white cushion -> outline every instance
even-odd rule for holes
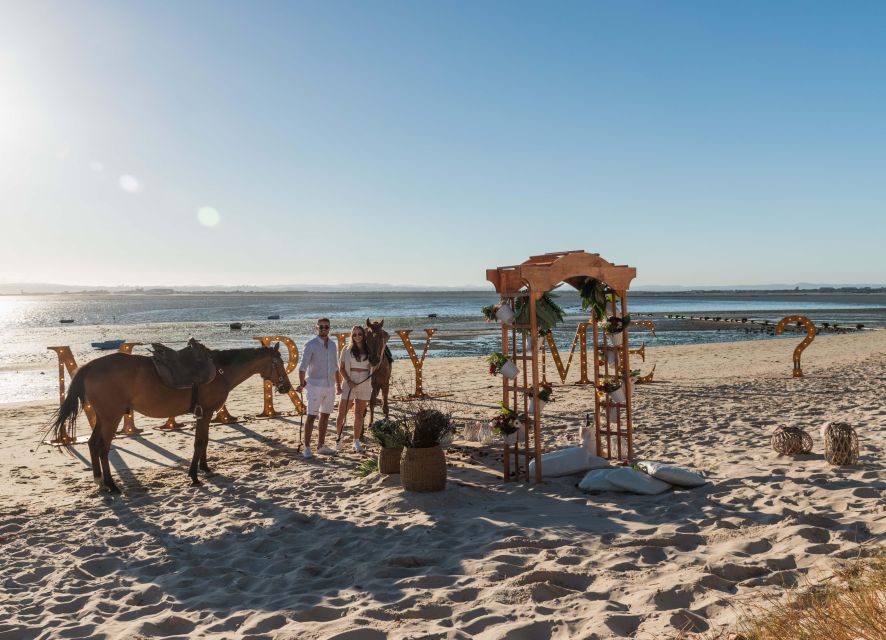
[[[635,470],[629,467],[622,467],[613,470],[607,477],[607,480],[620,489],[628,492],[649,495],[655,495],[671,489],[671,485],[655,478],[643,472]]]
[[[675,485],[685,487],[695,487],[703,485],[707,483],[706,479],[698,474],[688,470],[672,465],[651,461],[641,461],[636,464],[652,477],[669,483]]]
[[[621,489],[612,484],[608,479],[609,475],[617,469],[611,468],[601,469],[593,470],[587,473],[578,485],[579,488],[585,491],[621,491]]]
[[[582,447],[571,447],[547,453],[542,455],[542,476],[547,477],[557,477],[575,474],[591,469],[609,466],[608,461],[593,455],[589,455],[588,451]],[[531,460],[529,467],[529,475],[532,476],[535,472],[535,460]]]

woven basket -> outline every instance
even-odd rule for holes
[[[384,474],[400,474],[400,463],[403,447],[396,448],[381,448],[378,457],[378,472]]]
[[[853,427],[849,423],[832,422],[824,428],[825,458],[828,463],[835,466],[852,465],[858,463],[859,451],[857,435]]]
[[[813,445],[813,441],[810,435],[805,431],[799,427],[787,426],[779,426],[773,433],[771,437],[771,443],[774,450],[781,455],[807,454],[811,452]]]
[[[446,479],[446,469],[445,454],[440,446],[425,448],[408,448],[404,449],[400,463],[401,486],[407,491],[428,492],[442,491],[445,487]]]

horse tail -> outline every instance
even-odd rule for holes
[[[65,399],[55,414],[51,427],[52,441],[63,443],[70,446],[76,438],[76,420],[81,408],[86,403],[85,386],[85,380],[88,373],[89,363],[78,369],[71,382]],[[65,428],[66,422],[69,426],[69,431],[71,442],[64,442],[69,433]]]

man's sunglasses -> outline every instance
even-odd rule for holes
[[[319,330],[328,329],[326,330],[330,329],[330,325],[317,325]]]

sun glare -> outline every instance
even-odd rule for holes
[[[127,192],[134,193],[138,192],[141,187],[140,182],[133,176],[128,174],[124,174],[119,177],[119,184],[120,188]]]
[[[201,207],[197,213],[197,218],[200,224],[207,227],[214,227],[219,223],[220,217],[218,211],[210,207]]]

